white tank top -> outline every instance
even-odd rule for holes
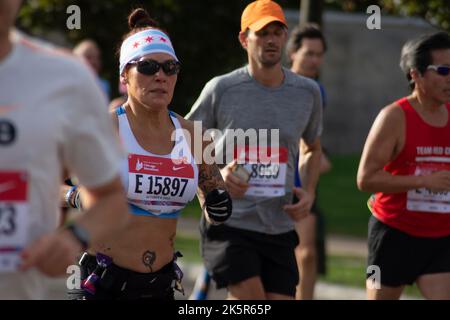
[[[170,117],[176,129],[176,136],[175,145],[170,154],[164,155],[157,155],[144,150],[137,142],[130,127],[124,107],[120,106],[116,111],[119,123],[119,133],[123,144],[128,154],[127,159],[122,163],[121,170],[122,177],[131,213],[138,215],[145,215],[163,218],[175,218],[179,216],[180,212],[195,196],[198,183],[198,168],[176,115],[169,111]]]

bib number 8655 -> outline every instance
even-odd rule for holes
[[[250,178],[256,178],[277,179],[279,175],[279,165],[277,164],[252,164],[251,167],[252,172],[251,170]]]

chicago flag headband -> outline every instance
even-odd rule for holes
[[[120,66],[119,71],[121,76],[128,63],[141,57],[151,53],[166,53],[173,57],[178,62],[174,49],[168,36],[162,31],[155,29],[146,29],[135,34],[126,39],[121,46],[120,57]]]

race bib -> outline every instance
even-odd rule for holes
[[[170,158],[165,158],[153,156],[130,154],[128,155],[129,172],[128,195],[129,202],[145,210],[150,211],[155,214],[170,213],[181,209],[194,197],[197,188],[196,185],[194,169],[192,165],[183,160],[174,160]]]
[[[419,189],[411,190],[407,192],[407,209],[410,211],[415,211],[439,213],[450,213],[450,191],[438,192],[434,192],[425,188],[421,188]],[[440,163],[428,162],[426,163],[419,163],[416,168],[414,174],[415,176],[424,175],[428,175],[436,171],[450,171],[450,163]]]
[[[27,179],[27,174],[23,172],[4,172],[0,171],[0,272],[15,272],[20,263],[20,253],[27,243],[27,235],[29,219],[29,207],[27,195],[28,185]]]
[[[237,149],[235,157],[238,161],[238,163],[243,163],[243,165],[250,175],[249,182],[249,187],[245,195],[263,197],[280,197],[285,195],[285,188],[287,169],[288,152],[286,148],[283,147],[274,149],[272,148],[254,148],[250,147],[244,148],[242,147]]]

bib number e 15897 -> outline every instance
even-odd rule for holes
[[[182,207],[191,200],[193,196],[189,191],[189,184],[195,184],[195,178],[193,166],[189,163],[173,161],[172,159],[152,156],[131,154],[128,157],[129,170],[128,197],[130,202],[143,209],[148,210],[154,213],[169,213],[177,210]]]

